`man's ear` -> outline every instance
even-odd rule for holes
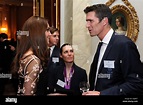
[[[104,26],[105,25],[109,22],[108,21],[107,17],[104,17],[102,21]]]

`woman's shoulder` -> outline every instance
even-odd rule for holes
[[[126,35],[126,30],[120,30],[116,29],[115,31],[117,35]]]
[[[24,68],[27,68],[29,65],[31,67],[35,65],[40,65],[40,59],[36,56],[32,54],[31,55],[26,56],[20,60],[20,64],[21,64],[21,66],[23,66]],[[33,65],[31,66],[31,65]]]
[[[21,58],[22,61],[26,61],[35,60],[39,61],[40,60],[36,55],[32,54],[25,56]]]
[[[74,63],[74,66],[73,64],[74,69],[78,69],[78,71],[84,71],[82,72],[87,71],[85,69]]]

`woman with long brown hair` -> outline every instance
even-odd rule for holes
[[[22,28],[22,31],[19,32],[19,35],[21,35],[21,38],[17,47],[17,52],[12,64],[13,65],[12,70],[13,74],[14,72],[18,74],[19,82],[17,95],[35,95],[37,84],[39,78],[39,74],[43,71],[43,66],[44,68],[47,64],[48,58],[49,58],[47,53],[48,53],[47,49],[48,43],[48,37],[50,34],[50,32],[46,30],[49,27],[48,20],[42,17],[37,16],[33,16],[28,19],[27,19]]]

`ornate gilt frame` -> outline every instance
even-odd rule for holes
[[[127,25],[127,35],[130,39],[131,37],[131,40],[135,42],[138,36],[139,30],[139,20],[136,12],[134,8],[128,1],[129,0],[121,0],[123,1],[125,5],[119,5],[121,4],[113,6],[111,9],[112,13],[115,14],[116,12],[120,12],[125,16]],[[113,5],[111,4],[116,0],[108,0],[110,1],[106,2],[106,5],[111,6],[109,5]]]

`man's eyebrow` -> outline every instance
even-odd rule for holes
[[[94,21],[91,19],[86,19],[86,21]]]

